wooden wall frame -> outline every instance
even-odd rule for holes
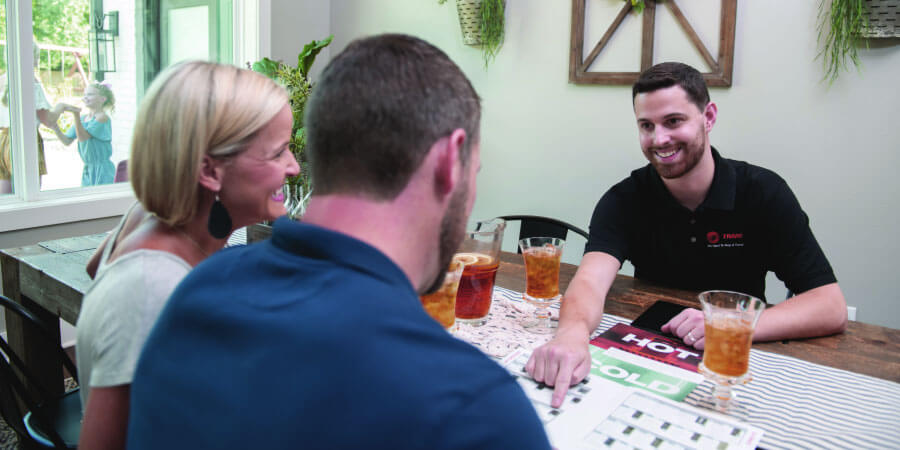
[[[653,47],[655,27],[655,14],[658,3],[665,3],[703,59],[712,70],[702,75],[709,86],[731,87],[734,53],[737,0],[722,0],[719,34],[718,58],[714,59],[684,15],[674,0],[645,0],[645,8],[642,14],[642,33],[641,72],[653,65]],[[640,72],[591,72],[587,70],[607,44],[632,8],[631,2],[626,0],[623,7],[613,22],[587,57],[583,59],[585,39],[585,0],[572,0],[572,17],[570,51],[569,81],[578,84],[630,85],[637,81]]]

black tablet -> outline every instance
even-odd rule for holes
[[[662,334],[661,327],[671,319],[687,307],[682,305],[677,304],[670,302],[659,300],[652,305],[631,323],[632,326],[654,332]]]

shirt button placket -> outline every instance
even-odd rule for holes
[[[693,226],[696,225],[696,218],[692,215],[689,220],[689,224]],[[696,243],[697,239],[695,235],[690,237],[690,242],[693,243],[691,244]],[[692,227],[692,233],[696,233],[696,227]]]

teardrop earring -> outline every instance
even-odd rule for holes
[[[207,227],[210,234],[217,239],[223,239],[228,237],[232,230],[232,220],[227,210],[221,202],[217,193],[214,203],[212,205],[208,219]]]

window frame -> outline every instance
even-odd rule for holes
[[[7,0],[7,72],[18,76],[8,76],[11,91],[15,90],[19,95],[10,95],[10,144],[14,160],[22,162],[15,171],[13,194],[0,195],[0,233],[10,231],[117,216],[122,214],[136,199],[129,183],[41,191],[38,165],[36,136],[38,123],[34,113],[25,115],[24,111],[34,111],[35,100],[31,81],[33,77],[33,54],[30,43],[33,32],[32,0]],[[270,51],[270,37],[262,30],[269,30],[271,21],[271,0],[233,0],[232,32],[234,61],[255,61]]]

